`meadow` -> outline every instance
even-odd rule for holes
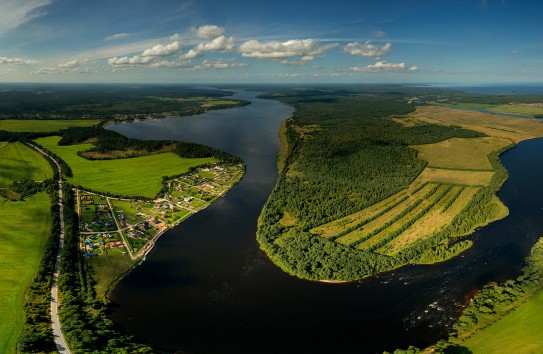
[[[95,119],[81,120],[30,120],[10,119],[8,120],[0,120],[0,130],[3,130],[13,132],[54,132],[71,127],[89,127],[97,124],[101,121]]]
[[[528,301],[499,321],[492,325],[478,332],[461,344],[468,347],[474,354],[493,353],[516,353],[520,354],[539,353],[543,352],[543,344],[541,340],[541,333],[543,333],[543,313],[541,310],[543,307],[543,292],[540,291],[533,296]]]
[[[98,256],[90,258],[89,262],[94,272],[93,277],[96,282],[95,287],[97,297],[103,299],[108,289],[113,283],[116,280],[133,266],[133,263],[128,255],[124,254],[118,249],[109,249],[107,255],[108,256]]]
[[[24,318],[23,310],[24,300],[24,292],[31,281],[37,269],[43,254],[43,248],[49,232],[51,220],[49,198],[46,193],[40,193],[28,198],[25,202],[8,202],[0,205],[0,242],[0,294],[0,353],[14,353],[17,339],[21,331]]]
[[[87,160],[77,155],[77,151],[82,151],[92,148],[93,144],[82,144],[63,146],[57,144],[61,138],[56,136],[37,139],[36,142],[58,155],[71,167],[74,176],[67,179],[73,185],[79,185],[85,188],[116,195],[131,196],[141,196],[151,198],[155,197],[162,187],[162,176],[170,176],[185,173],[192,167],[217,161],[212,158],[182,158],[173,153],[163,153],[124,159],[106,160]]]
[[[5,187],[16,181],[27,179],[36,180],[44,180],[52,177],[53,173],[52,169],[48,162],[38,153],[34,151],[20,142],[8,143],[0,143],[0,166],[1,170],[0,177],[0,187]]]
[[[527,103],[519,103],[499,104],[477,103],[454,103],[452,104],[448,104],[448,106],[461,108],[468,109],[479,109],[486,110],[498,113],[514,114],[519,115],[534,116],[538,116],[543,115],[543,105],[539,104]]]

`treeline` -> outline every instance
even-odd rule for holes
[[[424,169],[426,162],[417,158],[417,152],[408,146],[433,143],[455,137],[468,138],[485,136],[481,133],[467,130],[457,126],[421,125],[406,127],[387,118],[392,115],[406,114],[414,110],[402,99],[410,92],[398,90],[367,94],[354,94],[348,90],[331,93],[312,89],[310,95],[303,91],[282,93],[280,97],[272,93],[266,94],[296,107],[296,111],[286,125],[286,135],[289,151],[277,183],[261,214],[257,238],[261,246],[275,263],[291,274],[310,279],[353,280],[416,261],[443,260],[469,247],[470,243],[460,243],[448,238],[460,233],[457,229],[470,228],[481,219],[487,219],[488,195],[493,195],[498,187],[481,193],[480,202],[473,204],[472,209],[478,208],[476,217],[465,221],[457,220],[458,227],[452,230],[446,230],[435,237],[415,243],[408,249],[393,257],[363,251],[309,234],[309,229],[351,214],[391,196],[408,186]],[[279,221],[287,211],[297,222],[296,227],[284,227]],[[503,178],[495,177],[496,185],[502,184]],[[472,216],[468,213],[462,216]]]
[[[43,133],[35,132],[12,132],[8,131],[0,130],[0,141],[7,142],[17,142],[15,141],[25,142],[42,137],[50,136],[56,133],[49,133],[41,132]]]
[[[25,292],[24,317],[25,317],[21,333],[18,339],[17,346],[17,352],[22,353],[47,353],[56,352],[51,325],[50,308],[50,294],[52,277],[56,256],[60,231],[60,211],[58,203],[58,199],[57,186],[54,180],[47,180],[42,183],[38,184],[40,191],[46,191],[50,197],[52,222],[51,229],[43,251],[43,256],[37,271],[31,283]],[[38,190],[32,188],[28,193]]]
[[[526,258],[526,266],[522,269],[522,273],[518,278],[501,283],[492,283],[484,286],[482,290],[474,297],[454,326],[455,331],[452,335],[452,340],[459,339],[464,340],[477,331],[482,329],[498,320],[505,314],[514,310],[525,299],[534,293],[541,290],[543,286],[543,237],[532,247],[530,256]]]
[[[95,127],[72,127],[60,132],[62,137],[58,144],[61,145],[71,145],[81,143],[92,139],[92,143],[94,147],[86,151],[77,153],[81,156],[88,159],[93,159],[87,152],[96,152],[105,155],[100,157],[102,159],[111,159],[116,158],[113,152],[130,150],[135,152],[131,157],[146,155],[166,149],[175,153],[181,157],[188,158],[212,157],[224,163],[242,163],[240,158],[211,147],[195,143],[164,140],[143,140],[128,138],[118,133],[101,128]]]
[[[91,266],[85,258],[79,248],[78,218],[75,208],[75,194],[69,186],[64,188],[64,213],[65,229],[64,246],[62,251],[58,282],[60,297],[59,315],[64,335],[73,353],[152,353],[151,348],[135,343],[131,337],[118,333],[115,329],[112,321],[107,318],[107,303],[97,299],[95,292]]]

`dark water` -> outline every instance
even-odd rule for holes
[[[247,176],[223,198],[161,237],[146,261],[120,282],[110,296],[116,305],[111,318],[142,342],[167,351],[189,353],[370,353],[415,345],[421,347],[432,343],[445,336],[462,305],[473,291],[489,281],[506,279],[516,275],[532,245],[543,232],[543,165],[540,159],[543,143],[541,139],[524,142],[501,157],[511,176],[498,195],[510,208],[511,216],[492,224],[473,235],[475,246],[456,259],[438,265],[405,267],[397,271],[367,280],[348,284],[328,284],[303,281],[286,275],[267,260],[254,239],[258,215],[276,180],[275,157],[278,149],[277,132],[280,120],[287,118],[293,110],[275,101],[252,99],[253,94],[243,93],[240,98],[251,99],[254,103],[245,107],[212,112],[196,117],[174,118],[117,125],[109,128],[132,137],[191,140],[218,147],[241,156],[247,164]]]

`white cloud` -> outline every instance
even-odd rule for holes
[[[193,50],[200,52],[207,51],[230,52],[233,48],[234,42],[234,37],[227,37],[222,35],[210,41],[198,44]]]
[[[197,28],[193,28],[193,30],[199,38],[210,40],[214,39],[223,35],[225,31],[223,27],[221,27],[213,25],[204,25]]]
[[[190,49],[188,52],[180,56],[180,58],[190,60],[198,57],[201,56],[201,52],[194,49]]]
[[[80,61],[76,59],[75,60],[67,61],[69,62],[63,63],[58,65],[59,68],[76,68],[80,66]]]
[[[0,64],[6,64],[21,65],[25,65],[36,64],[37,62],[32,60],[20,58],[15,57],[15,58],[4,57],[0,57]]]
[[[190,60],[174,60],[170,61],[157,61],[150,64],[148,66],[152,68],[185,68],[189,69],[192,67],[191,62]]]
[[[249,66],[245,63],[239,63],[235,61],[237,60],[233,59],[220,59],[216,61],[212,61],[206,60],[202,61],[199,65],[193,67],[194,70],[199,70],[220,69],[241,68]]]
[[[381,30],[378,30],[374,32],[374,36],[377,38],[381,38],[386,36],[386,32],[385,32]]]
[[[306,39],[304,40],[290,40],[283,42],[273,41],[265,42],[261,42],[257,40],[249,40],[241,44],[237,50],[243,55],[241,56],[261,59],[264,58],[277,60],[284,63],[293,63],[293,61],[289,61],[288,58],[299,58],[299,61],[304,62],[313,60],[319,57],[325,52],[337,46],[338,44],[334,43],[323,45],[317,41],[312,39]]]
[[[387,54],[392,47],[392,43],[386,43],[385,45],[381,46],[371,44],[370,41],[367,41],[363,43],[358,42],[354,42],[350,43],[343,47],[343,51],[349,54],[353,55],[379,58]]]
[[[115,57],[108,59],[108,63],[112,66],[126,66],[130,67],[131,66],[146,65],[151,64],[153,63],[155,59],[154,58],[149,56],[145,57],[140,56],[136,55],[137,56],[129,57],[125,56],[120,58],[116,57]]]
[[[110,40],[116,40],[126,38],[130,36],[130,34],[128,33],[119,33],[117,34],[115,34],[107,37],[103,40],[109,41]]]
[[[5,33],[16,28],[25,23],[44,15],[43,7],[51,3],[51,0],[27,0],[23,1],[19,0],[0,0],[0,33]]]
[[[154,46],[151,48],[144,50],[142,54],[141,55],[142,57],[161,56],[167,56],[179,53],[182,49],[180,41],[176,41],[166,45],[158,44]]]
[[[413,66],[409,67],[404,63],[391,63],[384,61],[380,61],[373,64],[371,64],[365,67],[359,67],[341,68],[337,70],[356,71],[372,72],[389,71],[394,71],[398,72],[403,71],[416,71],[418,70],[417,66]]]

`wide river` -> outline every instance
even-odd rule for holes
[[[255,238],[258,216],[276,181],[277,176],[278,130],[280,122],[292,115],[292,108],[272,100],[255,99],[255,93],[241,91],[234,97],[252,101],[251,105],[187,117],[177,117],[113,125],[107,128],[135,138],[187,140],[210,145],[242,157],[247,165],[247,172],[243,180],[224,197],[162,236],[145,262],[125,277],[110,294],[114,305],[111,318],[140,341],[167,352],[188,353],[371,353],[414,345],[422,347],[444,337],[469,296],[487,282],[507,279],[517,275],[530,248],[543,233],[543,164],[540,159],[543,143],[541,139],[523,142],[500,158],[511,175],[498,195],[510,209],[510,216],[478,231],[472,237],[475,246],[454,260],[431,266],[410,266],[366,280],[347,284],[329,284],[305,281],[287,275],[271,263],[259,248]]]

